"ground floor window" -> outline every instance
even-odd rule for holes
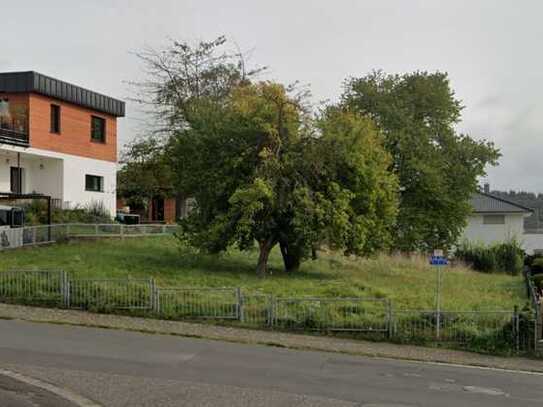
[[[24,169],[19,167],[11,167],[10,172],[10,184],[11,192],[16,194],[20,194],[24,192],[23,189],[23,183]]]
[[[90,175],[86,175],[85,178],[85,189],[86,191],[99,192],[103,192],[103,184],[104,184],[102,176]]]
[[[484,215],[483,218],[483,224],[488,225],[501,225],[505,224],[505,215]]]

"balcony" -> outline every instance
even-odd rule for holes
[[[29,137],[27,132],[23,132],[8,128],[0,127],[0,144],[9,144],[17,146],[28,147],[29,145]]]

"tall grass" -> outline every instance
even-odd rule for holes
[[[436,281],[437,274],[425,258],[381,255],[367,259],[348,257],[332,252],[321,252],[317,260],[303,263],[299,273],[287,274],[282,271],[282,260],[279,250],[273,251],[270,260],[271,275],[263,279],[255,276],[255,266],[258,255],[257,251],[242,252],[234,248],[221,255],[205,255],[180,246],[174,238],[168,236],[119,240],[105,240],[89,242],[73,242],[21,251],[0,252],[0,271],[19,268],[61,268],[75,278],[155,278],[159,286],[204,287],[242,287],[250,294],[271,294],[277,297],[321,297],[326,298],[349,297],[382,298],[391,299],[398,309],[435,310]],[[475,272],[463,266],[450,266],[443,273],[442,308],[450,311],[512,309],[515,305],[524,306],[525,294],[522,278],[503,274],[492,275]]]

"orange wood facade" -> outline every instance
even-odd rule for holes
[[[115,117],[51,98],[36,94],[29,94],[29,130],[31,147],[90,158],[115,162],[117,161],[117,129]],[[91,141],[91,116],[105,118],[106,128],[105,143]],[[60,134],[50,132],[51,118],[50,119],[51,103],[60,106]]]
[[[10,110],[26,107],[28,118],[28,128],[30,139],[30,147],[45,150],[112,162],[117,162],[117,128],[116,117],[52,98],[33,93],[28,94],[20,93],[0,93],[0,99],[8,99],[10,103]],[[106,128],[105,143],[91,141],[91,116],[105,118]],[[60,133],[51,133],[51,104],[60,106]]]

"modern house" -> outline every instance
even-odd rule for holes
[[[9,192],[19,194],[42,194],[51,196],[56,206],[66,208],[81,207],[100,202],[113,216],[116,210],[117,132],[117,119],[125,114],[124,102],[36,72],[20,72],[0,73],[0,192]]]
[[[181,218],[187,216],[195,202],[191,199],[179,195],[175,197],[156,197],[149,201],[147,208],[139,210],[134,208],[128,208],[124,199],[120,198],[117,199],[117,206],[118,210],[128,209],[130,213],[138,214],[144,222],[174,224]]]
[[[473,210],[472,214],[468,217],[468,224],[463,233],[463,239],[486,244],[490,244],[514,239],[521,241],[524,234],[524,218],[531,215],[532,210],[512,202],[494,196],[484,192],[476,192],[471,199],[471,203]]]

